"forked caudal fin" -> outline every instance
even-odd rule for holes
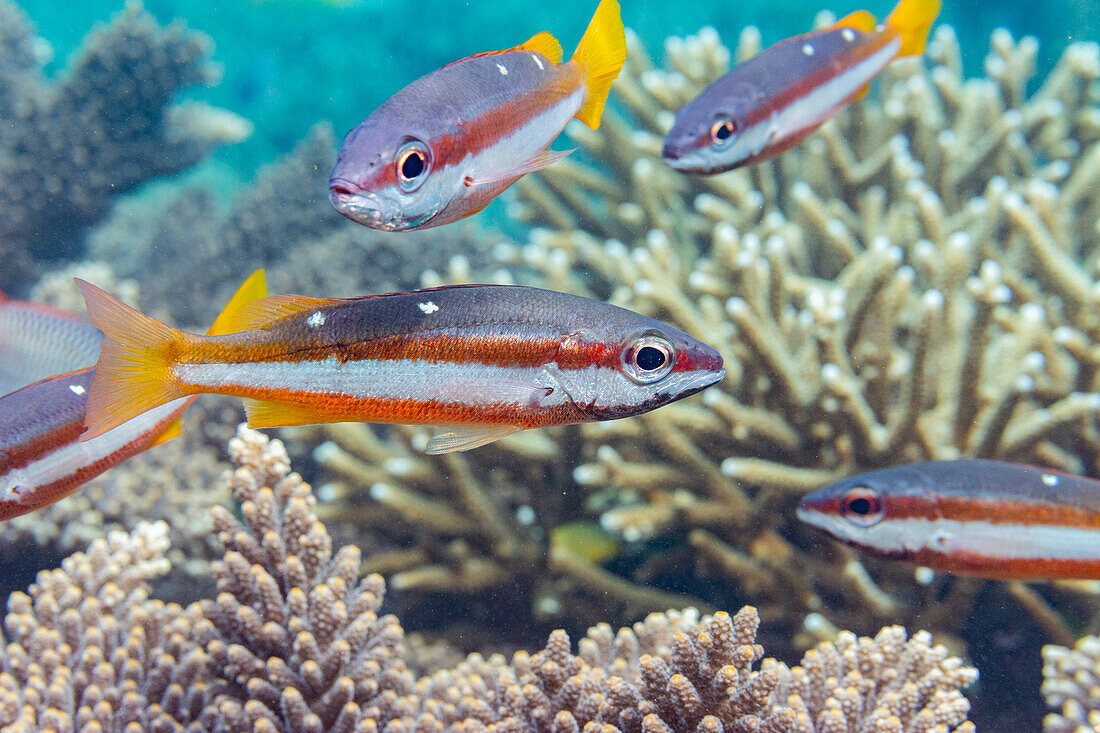
[[[177,352],[196,337],[169,327],[124,304],[109,294],[79,278],[75,281],[81,291],[93,322],[106,335],[89,393],[85,416],[86,429],[80,440],[94,438],[149,410],[187,394],[171,381],[170,368]],[[210,329],[210,335],[229,333],[235,329],[244,305],[266,294],[266,282],[261,269],[248,278],[238,290]]]
[[[626,58],[626,40],[617,0],[601,0],[589,25],[581,39],[571,61],[579,64],[585,76],[586,94],[582,107],[574,117],[594,130],[598,128],[611,85],[620,72]]]
[[[940,12],[941,0],[901,0],[885,21],[885,25],[901,34],[902,43],[898,53],[898,57],[920,55],[924,53],[928,35],[932,24]]]

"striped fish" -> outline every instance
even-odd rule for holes
[[[94,379],[94,366],[70,373],[49,377],[0,398],[0,521],[31,512],[66,497],[88,481],[132,456],[174,437],[180,433],[180,417],[196,397],[176,399],[158,406],[91,439],[82,439],[88,399]],[[225,324],[237,321],[240,307],[245,303],[267,295],[263,271],[258,271],[244,283],[211,329],[211,334],[224,332]],[[99,337],[99,332],[86,323],[84,327]]]
[[[0,292],[0,395],[7,394],[46,377],[69,372],[95,364],[103,336],[85,317],[69,311],[39,303],[10,299]]]
[[[895,58],[923,54],[928,32],[940,8],[940,0],[902,0],[881,26],[867,10],[853,13],[829,28],[796,36],[777,43],[723,75],[679,111],[664,144],[663,159],[670,167],[687,173],[714,174],[769,159],[794,146],[830,118],[865,93],[871,81]]]
[[[806,496],[797,510],[800,519],[834,538],[871,553],[947,572],[994,578],[1073,578],[1100,579],[1100,481],[1037,467],[987,460],[930,461],[874,471],[833,484]]]
[[[568,153],[548,151],[551,143],[574,116],[595,130],[599,125],[609,88],[624,63],[627,48],[617,0],[602,0],[571,61],[562,64],[562,47],[552,35],[543,31],[518,47],[468,56],[412,82],[384,103],[345,137],[330,179],[330,201],[341,214],[368,227],[391,231],[420,229],[449,223],[478,212],[524,174],[547,167]]]
[[[79,282],[94,322],[107,334],[89,399],[86,423],[92,438],[157,405],[194,393],[217,393],[243,396],[250,426],[265,427],[348,421],[446,426],[429,441],[428,453],[467,450],[523,429],[624,417],[645,412],[703,389],[725,377],[721,357],[714,349],[671,327],[627,310],[576,296],[519,286],[459,286],[349,299],[279,296],[250,304],[239,325],[241,332],[205,338],[179,332],[136,312],[90,284]]]

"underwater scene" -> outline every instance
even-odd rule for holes
[[[992,4],[966,0],[714,2],[479,0],[89,0],[80,4],[0,0],[0,599],[0,731],[283,733],[1100,733],[1100,6],[1090,0]]]

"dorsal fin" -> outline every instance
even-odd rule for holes
[[[868,11],[862,10],[851,13],[833,24],[832,28],[851,28],[859,31],[866,32],[873,31],[876,25],[876,21],[873,15]]]
[[[241,330],[246,327],[241,325],[246,307],[249,303],[268,297],[265,270],[261,268],[255,271],[242,283],[208,330],[207,335],[222,335]]]
[[[314,310],[342,302],[340,298],[324,298],[296,295],[284,295],[265,298],[251,302],[244,307],[241,314],[242,328],[266,328],[274,322],[283,318],[310,310]]]
[[[516,47],[512,50],[526,50],[539,53],[550,60],[553,64],[561,64],[563,57],[563,52],[559,41],[549,32],[543,31],[535,35],[522,44]]]

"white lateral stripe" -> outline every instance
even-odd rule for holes
[[[533,367],[503,367],[472,363],[462,364],[416,360],[370,360],[342,362],[334,356],[322,361],[227,364],[178,364],[173,373],[182,382],[202,388],[221,389],[234,386],[260,390],[284,390],[303,393],[345,395],[354,398],[433,400],[478,405],[505,404],[552,406],[564,403],[569,398],[558,386],[556,365]],[[550,395],[545,394],[547,388],[554,388]]]
[[[86,441],[74,441],[22,467],[0,476],[0,502],[19,502],[36,489],[74,475],[79,471],[105,459],[118,452],[131,443],[155,430],[159,433],[175,412],[181,412],[191,398],[184,397],[154,408],[101,435]]]
[[[914,551],[924,548],[949,556],[955,553],[965,553],[1004,559],[1040,559],[1044,558],[1080,560],[1097,559],[1100,554],[1100,530],[1049,525],[994,524],[989,522],[910,518],[885,520],[869,530],[849,534],[855,542],[884,551],[902,549]]]

